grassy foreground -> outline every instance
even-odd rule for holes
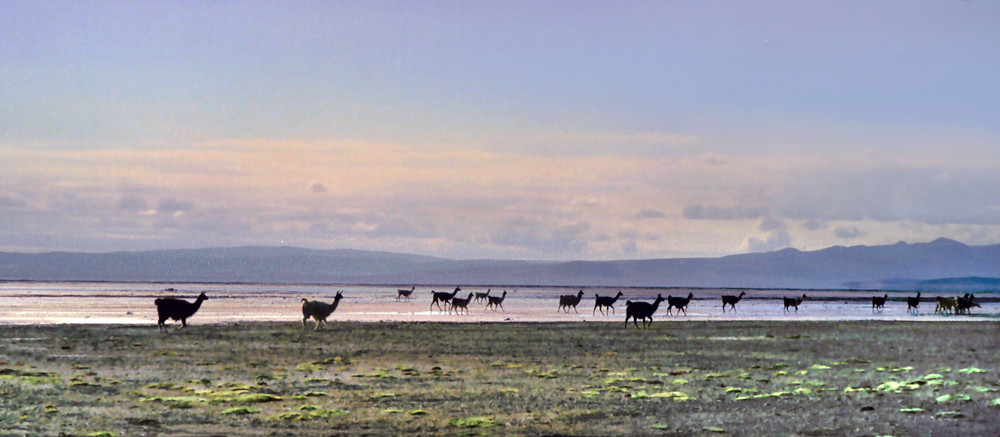
[[[621,323],[493,324],[401,323],[332,323],[327,331],[314,332],[289,323],[198,326],[196,319],[187,329],[165,336],[151,327],[101,326],[5,326],[0,341],[0,435],[81,435],[104,436],[201,435],[469,435],[512,434],[535,435],[999,435],[1000,429],[1000,325],[990,322],[656,322],[650,330],[623,329]]]

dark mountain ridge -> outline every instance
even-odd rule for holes
[[[974,290],[996,290],[1000,275],[1000,245],[972,246],[944,238],[925,243],[843,247],[837,246],[806,252],[793,249],[710,258],[681,258],[637,260],[548,262],[544,261],[456,260],[420,255],[346,249],[324,250],[283,247],[247,246],[243,247],[96,253],[49,252],[36,254],[0,252],[0,280],[177,282],[284,283],[433,284],[579,286],[765,288],[884,289],[950,289],[975,286]]]

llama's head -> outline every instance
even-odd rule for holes
[[[343,298],[342,291],[338,291],[335,296],[335,299],[333,300],[337,301],[341,300]]]
[[[206,296],[205,292],[203,292],[199,295],[198,300],[208,300],[207,294]]]

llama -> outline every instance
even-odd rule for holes
[[[790,312],[788,307],[794,307],[797,314],[799,305],[801,304],[803,300],[808,297],[804,294],[802,296],[797,298],[793,298],[783,297],[784,305],[784,312]]]
[[[640,318],[644,320],[643,327],[647,327],[651,325],[652,321],[652,316],[658,308],[659,304],[665,300],[659,293],[654,303],[626,301],[626,314],[625,327],[627,327],[627,322],[631,318],[635,326],[638,328],[637,322]],[[646,319],[648,319],[648,325],[647,323]]]
[[[602,311],[602,315],[607,315],[604,311],[604,306],[614,313],[614,308],[613,306],[619,298],[623,296],[623,293],[619,290],[618,294],[614,297],[602,296],[595,294],[595,304],[594,309],[595,311],[599,309]]]
[[[439,311],[443,311],[440,302],[444,303],[446,308],[449,306],[452,299],[459,291],[461,291],[460,287],[456,287],[454,291],[450,293],[446,292],[437,292],[432,290],[432,296],[431,309],[435,304],[439,307]]]
[[[721,296],[722,300],[722,309],[725,314],[726,310],[726,305],[730,306],[733,312],[735,312],[735,305],[742,299],[744,295],[746,295],[745,291],[739,294],[738,296],[726,295]]]
[[[181,321],[182,325],[179,329],[186,327],[186,319],[190,317],[198,311],[202,303],[209,298],[203,291],[193,303],[173,298],[159,298],[154,300],[154,303],[157,308],[158,318],[158,330],[162,331],[165,327],[165,320],[170,319],[177,321]]]
[[[872,311],[874,314],[876,307],[880,313],[884,309],[884,305],[887,299],[887,294],[882,297],[874,296],[872,298]]]
[[[475,302],[488,301],[489,296],[492,289],[488,289],[485,293],[481,292],[476,292],[475,295]]]
[[[490,296],[488,298],[487,308],[493,307],[491,309],[495,312],[496,308],[499,307],[505,312],[505,310],[502,305],[502,303],[507,295],[507,291],[505,289],[500,297]]]
[[[908,313],[912,310],[914,314],[917,314],[917,308],[919,304],[920,300],[920,293],[919,291],[915,297],[907,297],[907,305],[908,303],[907,311]]]
[[[981,307],[975,300],[974,295],[968,294],[964,296],[956,299],[955,314],[971,314],[971,307]]]
[[[449,307],[449,315],[454,308],[456,315],[460,314],[460,310],[465,310],[466,314],[468,314],[468,310],[467,308],[470,302],[472,301],[474,293],[470,292],[467,298],[462,299],[456,297],[451,300],[451,304]]]
[[[935,310],[935,313],[939,313],[943,314],[952,313],[955,308],[957,303],[955,298],[943,298],[938,296],[936,297],[937,303]]]
[[[577,295],[560,295],[559,308],[557,312],[564,309],[568,314],[568,310],[571,306],[575,312],[579,312],[576,309],[577,305],[581,300],[584,294],[585,293],[581,289]]]
[[[316,301],[310,301],[304,298],[302,300],[302,311],[303,315],[302,326],[306,327],[306,322],[310,317],[314,318],[316,324],[314,330],[319,330],[320,324],[327,325],[326,320],[337,308],[341,299],[343,298],[342,292],[338,291],[335,296],[334,300],[332,304],[328,304],[324,302]]]
[[[689,292],[689,294],[686,298],[680,297],[675,298],[671,296],[667,296],[668,308],[668,314],[672,314],[672,309],[677,307],[678,311],[678,315],[682,311],[686,315],[686,307],[693,298],[693,293]]]
[[[404,298],[408,301],[410,300],[410,296],[413,292],[415,289],[415,285],[408,290],[404,289],[398,289],[397,292],[398,294],[396,299],[398,302],[400,298]]]

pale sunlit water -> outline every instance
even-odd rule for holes
[[[576,293],[580,288],[552,287],[463,287],[459,297],[466,297],[469,292],[484,292],[489,288],[493,297],[507,290],[502,311],[487,311],[485,302],[470,302],[468,314],[453,314],[430,307],[432,290],[451,291],[455,286],[417,286],[410,299],[397,301],[397,288],[411,288],[407,286],[227,284],[20,282],[0,282],[0,324],[155,324],[157,316],[153,300],[159,297],[177,297],[193,301],[203,290],[210,298],[188,322],[192,324],[227,324],[272,321],[301,322],[301,298],[331,302],[337,290],[343,290],[344,298],[329,321],[419,321],[486,322],[624,321],[626,300],[651,301],[657,294],[678,296],[695,295],[685,315],[668,315],[665,301],[654,316],[656,321],[669,320],[994,320],[1000,319],[1000,306],[992,295],[981,295],[981,308],[973,308],[974,317],[934,315],[934,296],[952,296],[956,293],[924,293],[917,315],[907,313],[905,299],[915,293],[891,293],[883,312],[872,312],[870,297],[884,292],[855,292],[836,290],[748,290],[735,312],[722,313],[720,295],[737,294],[742,290],[663,288],[582,288],[585,294],[576,311],[558,312],[559,295]],[[613,297],[619,289],[626,295],[615,304],[615,315],[593,314],[595,293]],[[809,296],[796,312],[783,312],[782,296],[799,296],[804,293]]]

